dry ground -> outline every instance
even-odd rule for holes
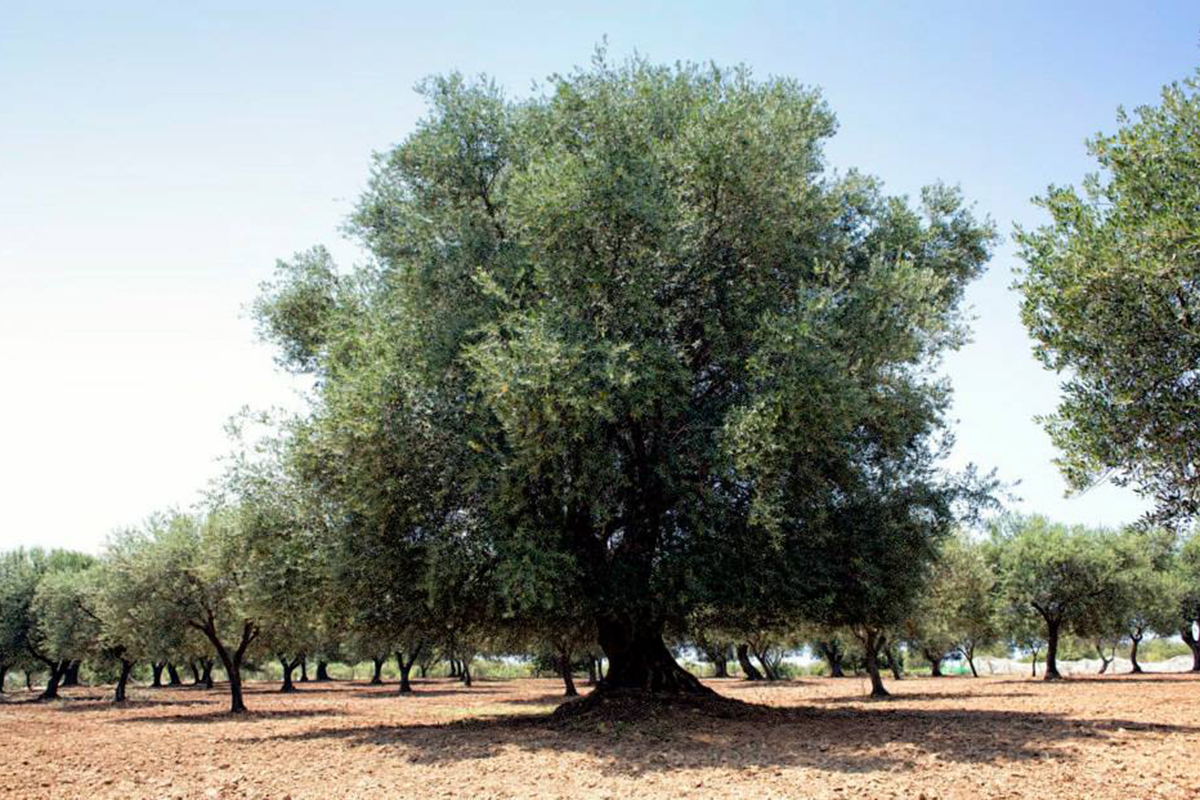
[[[10,694],[0,708],[0,796],[23,798],[395,798],[399,797],[510,798],[692,797],[697,798],[995,797],[1200,798],[1200,675],[1157,675],[1075,679],[1054,685],[1017,677],[921,679],[892,682],[893,700],[865,701],[860,679],[815,679],[776,685],[713,681],[722,694],[786,710],[757,712],[728,721],[678,711],[637,723],[587,723],[564,729],[544,716],[559,702],[560,683],[549,680],[482,682],[469,690],[447,680],[418,682],[415,696],[398,697],[394,688],[353,683],[307,684],[296,695],[281,695],[265,684],[252,685],[247,701],[254,713],[239,719],[223,713],[227,697],[218,690],[133,690],[131,702],[115,708],[100,689],[69,689],[67,699],[51,704],[27,704]]]

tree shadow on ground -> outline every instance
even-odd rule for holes
[[[804,699],[806,704],[840,704],[861,702],[880,703],[911,701],[960,700],[968,700],[988,698],[1013,698],[1036,697],[1035,693],[1025,692],[990,693],[978,692],[909,692],[895,691],[885,698],[872,698],[867,691],[860,694],[808,698]]]
[[[117,724],[134,723],[173,724],[206,724],[224,722],[245,722],[249,723],[283,719],[296,719],[320,717],[329,718],[341,717],[345,713],[343,709],[328,707],[319,708],[264,710],[256,711],[251,708],[247,713],[231,714],[226,707],[219,711],[196,714],[148,715],[127,717],[123,716],[112,721]]]
[[[480,718],[442,724],[356,727],[327,726],[294,733],[241,739],[243,743],[274,741],[341,741],[350,746],[376,747],[381,758],[390,756],[412,763],[434,765],[494,757],[509,749],[587,755],[605,762],[608,771],[629,775],[685,769],[743,769],[749,767],[796,767],[848,773],[927,768],[929,758],[971,764],[1075,760],[1071,742],[1141,734],[1198,734],[1200,727],[1140,723],[1121,719],[1072,719],[1059,714],[1005,711],[921,710],[879,707],[866,708],[774,707],[748,705],[745,713],[731,720],[678,710],[629,723],[578,719],[567,726],[542,714]]]
[[[503,693],[502,689],[484,688],[470,688],[442,689],[423,687],[414,684],[412,693],[400,694],[397,684],[384,684],[373,689],[352,693],[352,697],[362,699],[398,699],[409,698],[455,696],[467,698],[473,695],[490,695]]]

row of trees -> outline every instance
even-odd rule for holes
[[[475,587],[473,610],[446,619],[437,614],[436,599],[453,595],[465,608],[461,582],[430,593],[428,583],[409,591],[412,607],[396,608],[388,591],[372,591],[329,565],[331,554],[289,538],[262,539],[262,517],[248,516],[244,507],[215,509],[203,516],[174,514],[152,517],[144,526],[115,535],[101,559],[64,551],[18,550],[0,556],[0,673],[18,669],[46,673],[44,698],[55,698],[60,684],[87,659],[94,674],[114,680],[114,700],[123,702],[131,674],[139,661],[152,667],[156,686],[165,667],[177,684],[176,664],[190,667],[195,682],[211,686],[214,661],[227,676],[233,711],[244,710],[241,673],[246,662],[279,661],[283,691],[292,691],[294,670],[313,658],[321,678],[328,660],[373,660],[377,683],[385,660],[395,657],[402,693],[410,692],[413,665],[448,659],[453,673],[470,685],[470,662],[478,652],[531,656],[561,672],[568,695],[576,694],[571,672],[585,666],[595,681],[602,652],[586,617],[562,617],[551,629],[505,613],[506,599],[498,583]],[[1200,671],[1200,535],[1181,539],[1162,529],[1095,530],[1054,524],[1041,517],[1004,517],[992,525],[989,538],[951,537],[944,541],[920,592],[895,623],[836,627],[810,623],[742,628],[733,620],[694,620],[692,627],[668,632],[674,650],[691,649],[713,664],[717,676],[728,676],[727,663],[735,658],[747,680],[778,679],[783,655],[805,644],[828,662],[829,675],[840,676],[853,660],[870,675],[874,694],[883,695],[881,663],[899,674],[905,654],[927,659],[935,676],[947,655],[960,653],[976,675],[976,654],[985,649],[1022,650],[1045,655],[1045,678],[1059,678],[1056,660],[1060,641],[1068,634],[1091,643],[1106,669],[1118,646],[1128,642],[1134,672],[1140,671],[1137,647],[1147,635],[1181,636],[1193,651],[1193,669]]]

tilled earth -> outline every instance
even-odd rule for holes
[[[110,705],[106,689],[73,689],[55,704],[26,703],[21,693],[5,695],[0,707],[0,796],[23,798],[457,798],[831,798],[864,797],[949,798],[1200,798],[1200,676],[1174,674],[1073,679],[1053,684],[1018,677],[915,679],[889,683],[894,698],[870,702],[862,679],[813,679],[764,686],[731,680],[709,682],[723,695],[770,707],[719,719],[690,709],[663,709],[633,723],[594,719],[553,722],[547,715],[561,700],[561,684],[552,680],[481,681],[469,690],[450,680],[419,681],[414,696],[398,696],[394,688],[351,683],[304,684],[299,692],[283,696],[268,684],[253,684],[246,699],[253,713],[237,718],[224,713],[228,697],[220,689],[132,690],[130,703]]]

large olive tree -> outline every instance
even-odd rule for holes
[[[339,275],[320,249],[285,265],[258,305],[264,332],[280,345],[283,362],[316,377],[314,429],[326,431],[330,466],[386,478],[342,483],[344,504],[394,537],[479,542],[479,546],[441,549],[484,560],[528,559],[530,574],[571,574],[610,666],[602,686],[699,692],[699,682],[677,665],[663,639],[697,604],[722,604],[722,582],[757,575],[781,589],[775,600],[797,614],[832,608],[837,586],[804,576],[814,559],[840,559],[847,540],[896,537],[896,530],[834,526],[851,506],[881,508],[905,535],[934,536],[945,526],[913,524],[925,507],[945,508],[944,485],[913,465],[943,428],[946,391],[929,370],[940,354],[964,341],[959,306],[966,284],[982,272],[993,233],[973,218],[956,191],[934,185],[916,203],[884,195],[874,178],[830,172],[821,151],[836,122],[818,93],[789,79],[755,80],[745,68],[659,67],[637,59],[615,66],[599,55],[590,67],[551,78],[544,94],[512,101],[492,84],[452,75],[423,84],[431,112],[401,144],[381,155],[352,223],[374,263],[353,276]],[[863,541],[849,552],[883,552]],[[872,486],[888,495],[872,506]]]

